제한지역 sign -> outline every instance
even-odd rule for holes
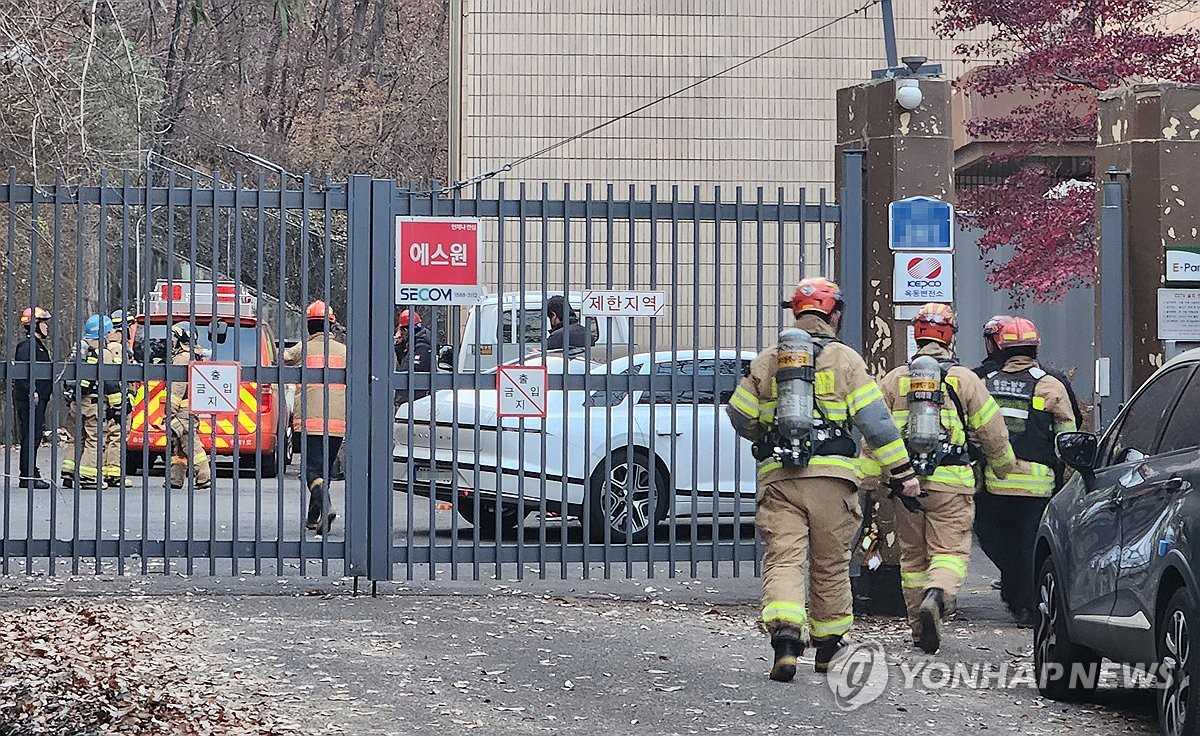
[[[586,317],[660,317],[666,302],[666,293],[661,291],[584,291],[581,314]]]

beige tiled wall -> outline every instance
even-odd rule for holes
[[[489,171],[621,114],[822,25],[861,4],[856,0],[466,0],[465,140],[461,173],[467,176]],[[834,90],[868,78],[872,69],[885,66],[880,14],[877,6],[629,118],[526,163],[499,177],[512,181],[657,183],[833,186]],[[955,76],[965,67],[953,60],[952,42],[935,38],[931,28],[935,0],[894,0],[899,54],[923,54]]]
[[[862,3],[858,0],[465,0],[465,112],[462,177],[469,177],[496,169],[822,25]],[[801,186],[809,202],[817,202],[823,186],[833,202],[835,90],[869,78],[872,69],[885,66],[879,9],[873,8],[660,104],[496,176],[482,190],[494,195],[501,180],[512,197],[518,182],[550,182],[555,195],[569,181],[574,197],[583,195],[583,185],[615,183],[617,198],[628,198],[631,183],[640,199],[650,196],[649,184],[659,183],[659,199],[670,199],[669,184],[682,184],[681,199],[692,198],[694,184],[707,200],[720,185],[722,199],[732,200],[739,185],[748,201],[762,185],[769,201],[783,185],[787,201],[798,202]],[[586,227],[572,225],[569,269],[564,269],[561,224],[548,230],[549,288],[605,283],[611,268],[618,285],[648,287],[651,261],[657,261],[658,283],[673,304],[658,326],[658,347],[702,345],[754,347],[777,329],[779,293],[801,275],[819,271],[822,242],[816,226],[807,228],[803,250],[796,225],[786,235],[782,258],[772,225],[759,249],[754,227],[743,228],[744,247],[736,250],[733,228],[723,227],[719,257],[713,224],[683,228],[679,253],[668,255],[669,234],[660,231],[658,256],[652,260],[648,225],[630,241],[627,227],[614,229],[614,246],[609,253],[604,226],[595,225],[590,267],[583,254]],[[900,55],[923,54],[956,75],[964,68],[951,60],[951,42],[935,39],[931,30],[933,0],[894,0]],[[497,264],[488,269],[489,289],[517,289],[519,241],[511,223],[505,227],[503,282]],[[540,222],[526,227],[526,289],[541,288],[543,277]],[[498,248],[498,225],[484,228],[489,241]],[[639,346],[648,347],[648,330],[638,330]],[[823,234],[832,243],[833,227]],[[538,183],[527,194],[537,197]]]

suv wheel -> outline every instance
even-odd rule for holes
[[[1048,557],[1040,567],[1037,586],[1038,608],[1034,632],[1034,668],[1040,693],[1053,700],[1066,701],[1086,699],[1095,689],[1098,683],[1100,657],[1093,650],[1071,643],[1066,621],[1068,615],[1052,559]]]
[[[1168,603],[1158,632],[1159,680],[1158,713],[1161,733],[1165,736],[1190,736],[1200,724],[1197,699],[1197,689],[1192,687],[1192,679],[1198,675],[1196,658],[1190,655],[1190,636],[1191,626],[1196,620],[1185,589],[1180,589],[1173,594]]]

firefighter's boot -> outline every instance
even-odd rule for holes
[[[772,636],[771,640],[774,651],[774,663],[770,673],[770,679],[781,682],[791,682],[795,676],[797,660],[804,651],[804,644],[801,638],[801,630],[788,626],[779,628]]]
[[[926,592],[918,613],[919,621],[919,636],[917,644],[921,650],[928,654],[935,654],[940,647],[943,624],[943,617],[945,613],[945,600],[944,591],[939,588],[929,588]]]
[[[306,528],[315,531],[321,524],[321,518],[324,507],[324,484],[322,478],[315,478],[309,486],[309,497],[306,520]]]
[[[812,643],[815,648],[814,669],[816,673],[827,673],[830,668],[841,656],[845,654],[848,648],[840,635],[813,639]]]

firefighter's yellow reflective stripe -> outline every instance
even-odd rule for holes
[[[857,477],[864,477],[864,471],[861,463],[858,458],[839,456],[815,456],[810,459],[809,467],[820,468],[834,468],[849,471]],[[774,458],[770,458],[758,464],[757,471],[757,476],[761,478],[773,471],[783,468],[782,462]],[[876,470],[874,475],[878,475],[880,471]]]
[[[1001,407],[1000,410],[1001,416],[1018,419],[1028,419],[1028,411],[1029,410],[1009,407]]]
[[[838,636],[846,634],[853,625],[853,614],[840,618],[826,621],[814,619],[811,620],[811,635],[815,638],[820,638],[834,636]]]
[[[971,429],[978,429],[984,426],[994,417],[999,413],[1000,407],[993,398],[989,396],[982,407],[968,418]]]
[[[116,393],[108,394],[105,397],[106,401],[111,405],[119,405],[124,401],[125,397],[120,391]]]
[[[900,575],[902,587],[912,589],[924,589],[927,584],[928,576],[925,571],[907,572],[902,571]]]
[[[814,456],[809,463],[810,467],[817,467],[836,468],[848,470],[855,473],[857,477],[863,472],[856,458],[828,455],[830,456]]]
[[[729,401],[730,406],[742,414],[752,419],[760,417],[760,403],[757,397],[751,392],[739,384]]]
[[[876,477],[882,474],[882,468],[878,462],[871,458],[863,456],[857,459],[859,470],[863,476],[869,478]]]
[[[956,555],[942,554],[936,554],[931,556],[928,570],[941,569],[947,569],[961,578],[965,578],[967,574],[967,564],[962,558]]]
[[[773,401],[760,402],[759,409],[758,420],[765,425],[770,425],[774,420],[775,412],[777,405],[777,401]]]
[[[873,381],[852,391],[846,397],[845,402],[848,408],[850,416],[857,414],[861,410],[875,401],[883,401],[883,396],[878,386]]]
[[[96,479],[99,474],[99,468],[91,465],[79,464],[70,459],[64,459],[60,468],[64,474],[77,474],[82,477],[92,479]]]
[[[102,474],[109,477],[120,476],[122,468],[117,465],[106,465],[102,466]]]
[[[897,439],[874,451],[875,459],[883,466],[893,466],[901,463],[907,458],[907,452],[904,443],[902,439]]]
[[[762,610],[762,620],[767,623],[777,621],[795,624],[802,629],[807,624],[808,619],[805,607],[802,603],[786,602],[774,602],[766,604]]]
[[[1033,409],[1042,411],[1045,410],[1045,401],[1044,397],[1038,396],[1033,396],[1031,401]]]
[[[1055,427],[1056,432],[1076,432],[1077,426],[1074,420],[1067,420],[1060,422],[1056,422]]]
[[[947,376],[944,383],[946,383],[957,392],[959,389],[959,381],[957,377],[953,376]]]
[[[1012,473],[1003,479],[997,479],[989,466],[985,471],[985,480],[987,488],[992,491],[1014,491],[1028,495],[1041,496],[1050,495],[1053,490],[1055,480],[1053,471],[1049,467],[1031,462],[1030,467],[1031,473]]]
[[[849,417],[849,415],[846,404],[840,402],[823,400],[818,398],[816,401],[816,406],[818,411],[823,418],[834,423],[844,423]]]
[[[757,471],[758,478],[761,478],[767,474],[775,470],[781,469],[783,466],[781,461],[772,458],[759,463]]]
[[[927,478],[930,481],[947,485],[968,488],[973,488],[975,484],[975,477],[972,468],[967,465],[941,465]]]
[[[821,395],[830,395],[835,393],[835,374],[831,371],[816,371],[815,378],[814,393]]]

